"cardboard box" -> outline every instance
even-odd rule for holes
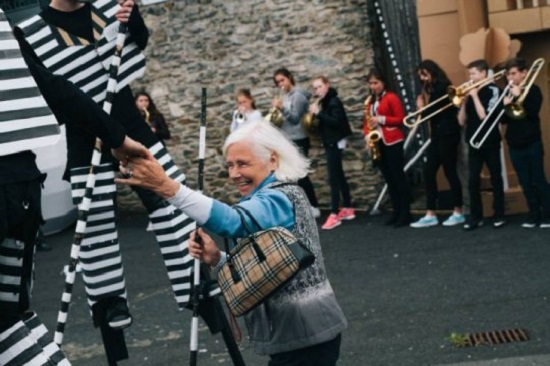
[[[505,215],[510,215],[523,214],[529,212],[527,204],[522,191],[520,187],[514,187],[516,188],[511,188],[505,191]],[[493,217],[493,196],[492,192],[482,192],[481,196],[482,200],[483,208],[483,217]]]
[[[542,29],[546,29],[550,28],[550,6],[545,6],[547,7],[542,7],[540,8],[541,14]]]
[[[487,0],[487,5],[488,11],[489,13],[505,11],[511,10],[515,9],[515,0]]]
[[[417,14],[419,17],[424,16],[438,14],[448,13],[457,11],[457,0],[417,0]]]
[[[540,31],[542,27],[541,13],[540,8],[532,8],[528,9],[516,10],[494,13],[489,13],[489,25],[494,28],[502,28],[510,34],[526,33],[527,32]]]

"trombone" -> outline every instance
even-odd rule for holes
[[[430,119],[451,106],[460,107],[464,97],[472,90],[475,88],[481,88],[504,76],[506,70],[502,70],[475,83],[468,81],[456,87],[451,85],[447,90],[447,95],[444,95],[414,112],[409,114],[404,118],[403,122],[405,126],[412,128]],[[428,109],[445,100],[449,102],[440,108],[426,116],[422,116],[422,113]]]
[[[486,130],[484,135],[477,141],[478,135],[480,135],[484,128],[486,124],[490,119],[495,111],[498,109],[502,102],[505,97],[512,98],[511,89],[512,83],[509,83],[503,91],[501,95],[497,100],[494,105],[488,113],[485,118],[481,123],[472,136],[469,141],[470,146],[476,149],[480,149],[483,144],[490,135],[492,131],[498,124],[501,118],[505,111],[504,109],[501,109],[498,115],[494,119],[491,124]]]
[[[469,142],[472,147],[476,149],[480,148],[489,136],[491,132],[498,123],[504,113],[506,113],[509,118],[516,119],[520,119],[524,118],[526,113],[523,107],[523,102],[527,95],[536,78],[544,65],[544,58],[540,58],[535,60],[529,69],[525,78],[520,85],[522,92],[518,98],[513,102],[505,106],[499,113],[492,123],[486,130],[485,134],[477,142],[476,140],[478,136],[484,128],[486,123],[491,117],[496,109],[500,108],[502,102],[505,97],[514,98],[511,91],[513,84],[510,82],[503,91],[501,95],[473,135],[472,136]]]
[[[542,69],[544,65],[545,61],[543,58],[537,58],[533,63],[529,69],[526,76],[520,85],[522,91],[515,101],[505,106],[504,109],[508,117],[512,119],[523,119],[526,114],[525,108],[523,107],[523,103],[528,93],[539,73]]]

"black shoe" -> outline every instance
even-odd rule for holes
[[[500,228],[504,226],[507,222],[504,216],[500,215],[495,215],[493,218],[493,223],[492,223],[494,228]]]
[[[479,227],[483,226],[483,221],[479,219],[470,219],[463,225],[463,229],[466,231],[469,231],[477,229]]]
[[[114,329],[122,329],[126,328],[130,326],[132,322],[132,318],[129,312],[129,310],[125,301],[119,301],[114,304],[106,309],[105,316],[109,326]]]
[[[384,225],[387,226],[391,226],[396,224],[399,220],[399,216],[395,215],[392,215],[391,218],[384,222]]]
[[[412,221],[412,216],[411,218],[410,214],[404,214],[406,215],[401,215],[397,221],[394,225],[395,228],[405,227],[406,226],[408,227]]]
[[[51,251],[52,249],[52,247],[45,243],[46,242],[42,240],[38,240],[35,245],[37,251],[44,251],[42,252]]]
[[[540,216],[535,214],[530,214],[527,218],[522,224],[522,228],[524,228],[529,229],[534,228],[539,225],[540,221]]]

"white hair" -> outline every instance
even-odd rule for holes
[[[274,173],[277,180],[284,182],[294,182],[301,178],[305,177],[308,173],[310,163],[308,159],[301,154],[296,146],[282,134],[280,130],[273,126],[268,122],[263,121],[241,127],[228,136],[223,146],[223,153],[225,157],[228,149],[232,144],[239,142],[248,142],[258,157],[262,159],[267,163],[274,152],[278,157],[278,165]]]

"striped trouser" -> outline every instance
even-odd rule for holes
[[[92,199],[92,206],[88,221],[84,239],[81,245],[80,259],[84,275],[84,280],[89,300],[91,306],[100,299],[110,296],[118,296],[126,298],[126,294],[115,221],[115,215],[112,197],[116,189],[113,182],[114,172],[111,164],[104,164],[99,167]],[[151,193],[144,194],[142,190],[136,190],[148,211],[159,246],[161,251],[176,300],[180,308],[186,308],[189,299],[193,259],[188,253],[188,241],[190,233],[196,226],[195,222],[191,220],[180,210],[154,195],[155,199],[146,199]],[[167,150],[160,142],[149,148],[149,149],[170,177],[180,182],[184,181],[185,177],[174,163]],[[71,169],[71,180],[73,192],[73,198],[77,204],[83,195],[87,176],[88,167]]]
[[[84,237],[81,243],[79,259],[83,272],[83,277],[88,297],[88,302],[91,307],[101,299],[112,297],[127,298],[126,290],[115,216],[114,198],[116,191],[114,180],[114,169],[112,164],[108,163],[99,166],[96,171],[96,181],[92,196],[92,201],[87,218],[87,223]],[[76,168],[71,170],[71,180],[73,200],[76,204],[80,203],[84,194],[88,168]]]
[[[24,243],[15,239],[7,238],[0,242],[0,309],[7,309],[13,313],[19,313],[19,303],[22,283],[23,265]]]
[[[0,334],[0,365],[7,366],[47,366],[54,365],[41,347],[31,335],[29,328],[21,320]]]
[[[66,366],[70,366],[70,362],[66,358],[58,346],[53,340],[44,324],[43,324],[35,313],[31,313],[28,318],[24,322],[29,331],[31,339],[39,345],[43,350],[43,351],[53,365]]]

